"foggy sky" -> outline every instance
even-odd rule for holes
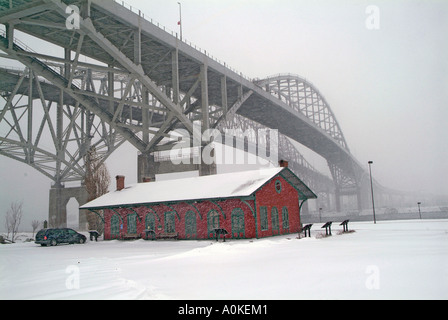
[[[367,165],[367,161],[372,160],[374,177],[384,186],[395,189],[448,194],[448,37],[448,1],[355,1],[249,0],[183,0],[182,4],[183,22],[183,37],[250,78],[262,78],[280,73],[297,74],[312,82],[324,96],[335,114],[351,151],[360,163]],[[4,220],[3,216],[12,201],[23,200],[27,219],[46,219],[48,215],[48,194],[51,182],[30,167],[0,156],[0,225]],[[178,33],[179,7],[176,0],[126,0],[129,4],[141,10],[146,16]],[[123,160],[124,151],[114,154],[107,162],[112,177],[125,171],[128,183],[136,182],[136,151],[125,146],[127,157]],[[379,30],[369,30],[366,26],[366,8],[370,5],[376,6],[380,12]],[[306,157],[314,165],[325,170],[325,161],[316,156]],[[0,64],[12,62],[2,59]]]

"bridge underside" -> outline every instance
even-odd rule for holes
[[[141,178],[147,175],[155,175],[161,167],[154,159],[158,153],[171,149],[179,142],[170,135],[175,131],[186,132],[191,139],[190,144],[204,148],[209,142],[193,140],[214,129],[222,133],[229,129],[258,130],[274,129],[279,133],[277,157],[289,160],[295,172],[323,199],[317,207],[332,206],[334,210],[341,211],[349,198],[359,210],[367,206],[369,193],[366,171],[351,154],[340,127],[326,100],[312,84],[295,75],[285,75],[251,81],[219,62],[148,21],[139,13],[135,13],[112,1],[100,0],[59,1],[53,0],[12,0],[0,2],[0,23],[4,25],[4,31],[0,31],[0,57],[16,60],[25,66],[25,70],[0,69],[0,91],[6,102],[0,114],[0,123],[3,128],[0,139],[0,154],[27,163],[54,181],[54,188],[63,188],[65,182],[83,181],[85,174],[85,157],[88,150],[95,148],[104,161],[125,142],[131,143],[141,154],[138,166]],[[289,139],[296,141],[312,150],[327,160],[332,179],[318,172],[299,154]],[[58,46],[61,50],[53,55],[36,52],[15,38],[17,30]],[[79,29],[67,29],[67,5],[76,5],[80,10]],[[247,151],[252,143],[258,151],[260,139],[258,135],[247,134],[241,138]],[[216,167],[201,162],[197,168],[202,174],[216,174]],[[81,56],[90,57],[89,62],[82,61]]]

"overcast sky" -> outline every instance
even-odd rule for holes
[[[326,1],[280,0],[271,1],[265,0],[182,0],[183,37],[230,66],[251,78],[261,78],[280,73],[298,74],[312,82],[326,98],[341,126],[351,151],[359,161],[367,166],[367,161],[374,160],[373,175],[383,185],[394,189],[424,191],[448,195],[448,1],[380,1],[330,0]],[[48,215],[48,195],[51,182],[27,166],[0,156],[0,219],[12,201],[24,200],[27,219],[45,219]],[[125,1],[172,31],[178,32],[179,6],[176,0]],[[129,148],[109,158],[108,165],[112,176],[127,171],[129,184],[136,181],[136,152]],[[320,167],[322,160],[311,156],[310,162]],[[373,5],[374,12],[365,9]],[[129,156],[123,160],[124,152]],[[1,60],[2,65],[9,60]]]

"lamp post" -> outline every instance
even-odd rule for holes
[[[374,201],[374,197],[373,184],[372,179],[371,164],[373,164],[373,161],[368,161],[369,166],[370,178],[371,189],[372,203],[373,213],[374,223],[376,224],[375,206]]]
[[[183,37],[183,33],[182,28],[183,28],[182,23],[182,5],[179,1],[178,3],[179,7],[179,11],[180,19],[178,23],[178,24],[180,27],[180,39],[182,42]]]
[[[421,212],[420,208],[421,202],[416,203],[418,204],[419,214],[420,219],[422,219]]]

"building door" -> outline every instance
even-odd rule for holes
[[[271,214],[272,224],[272,228],[273,234],[278,234],[279,232],[279,215],[277,207],[272,207]]]
[[[207,216],[207,224],[208,234],[208,238],[215,238],[216,234],[215,236],[214,230],[215,228],[219,228],[219,213],[215,210],[210,210]]]
[[[114,214],[111,219],[111,239],[115,239],[119,238],[120,223],[120,219],[118,215],[116,214]]]
[[[165,215],[165,232],[168,233],[175,233],[176,229],[175,228],[175,213],[173,212],[166,212]]]
[[[145,229],[147,230],[151,230],[155,232],[155,218],[153,213],[149,213],[146,215],[145,222]]]
[[[288,209],[287,207],[283,207],[282,210],[282,221],[283,233],[288,233],[289,231],[289,214]]]
[[[136,234],[137,232],[137,214],[133,213],[135,214],[129,214],[127,217],[127,233],[130,234]]]
[[[231,233],[233,238],[245,238],[245,229],[244,216],[244,212],[241,208],[237,208],[232,211],[231,218],[232,229]]]
[[[196,222],[196,216],[195,212],[191,211],[189,211],[186,213],[185,220],[185,230],[186,238],[189,239],[195,239],[197,235],[196,236],[197,231]]]

